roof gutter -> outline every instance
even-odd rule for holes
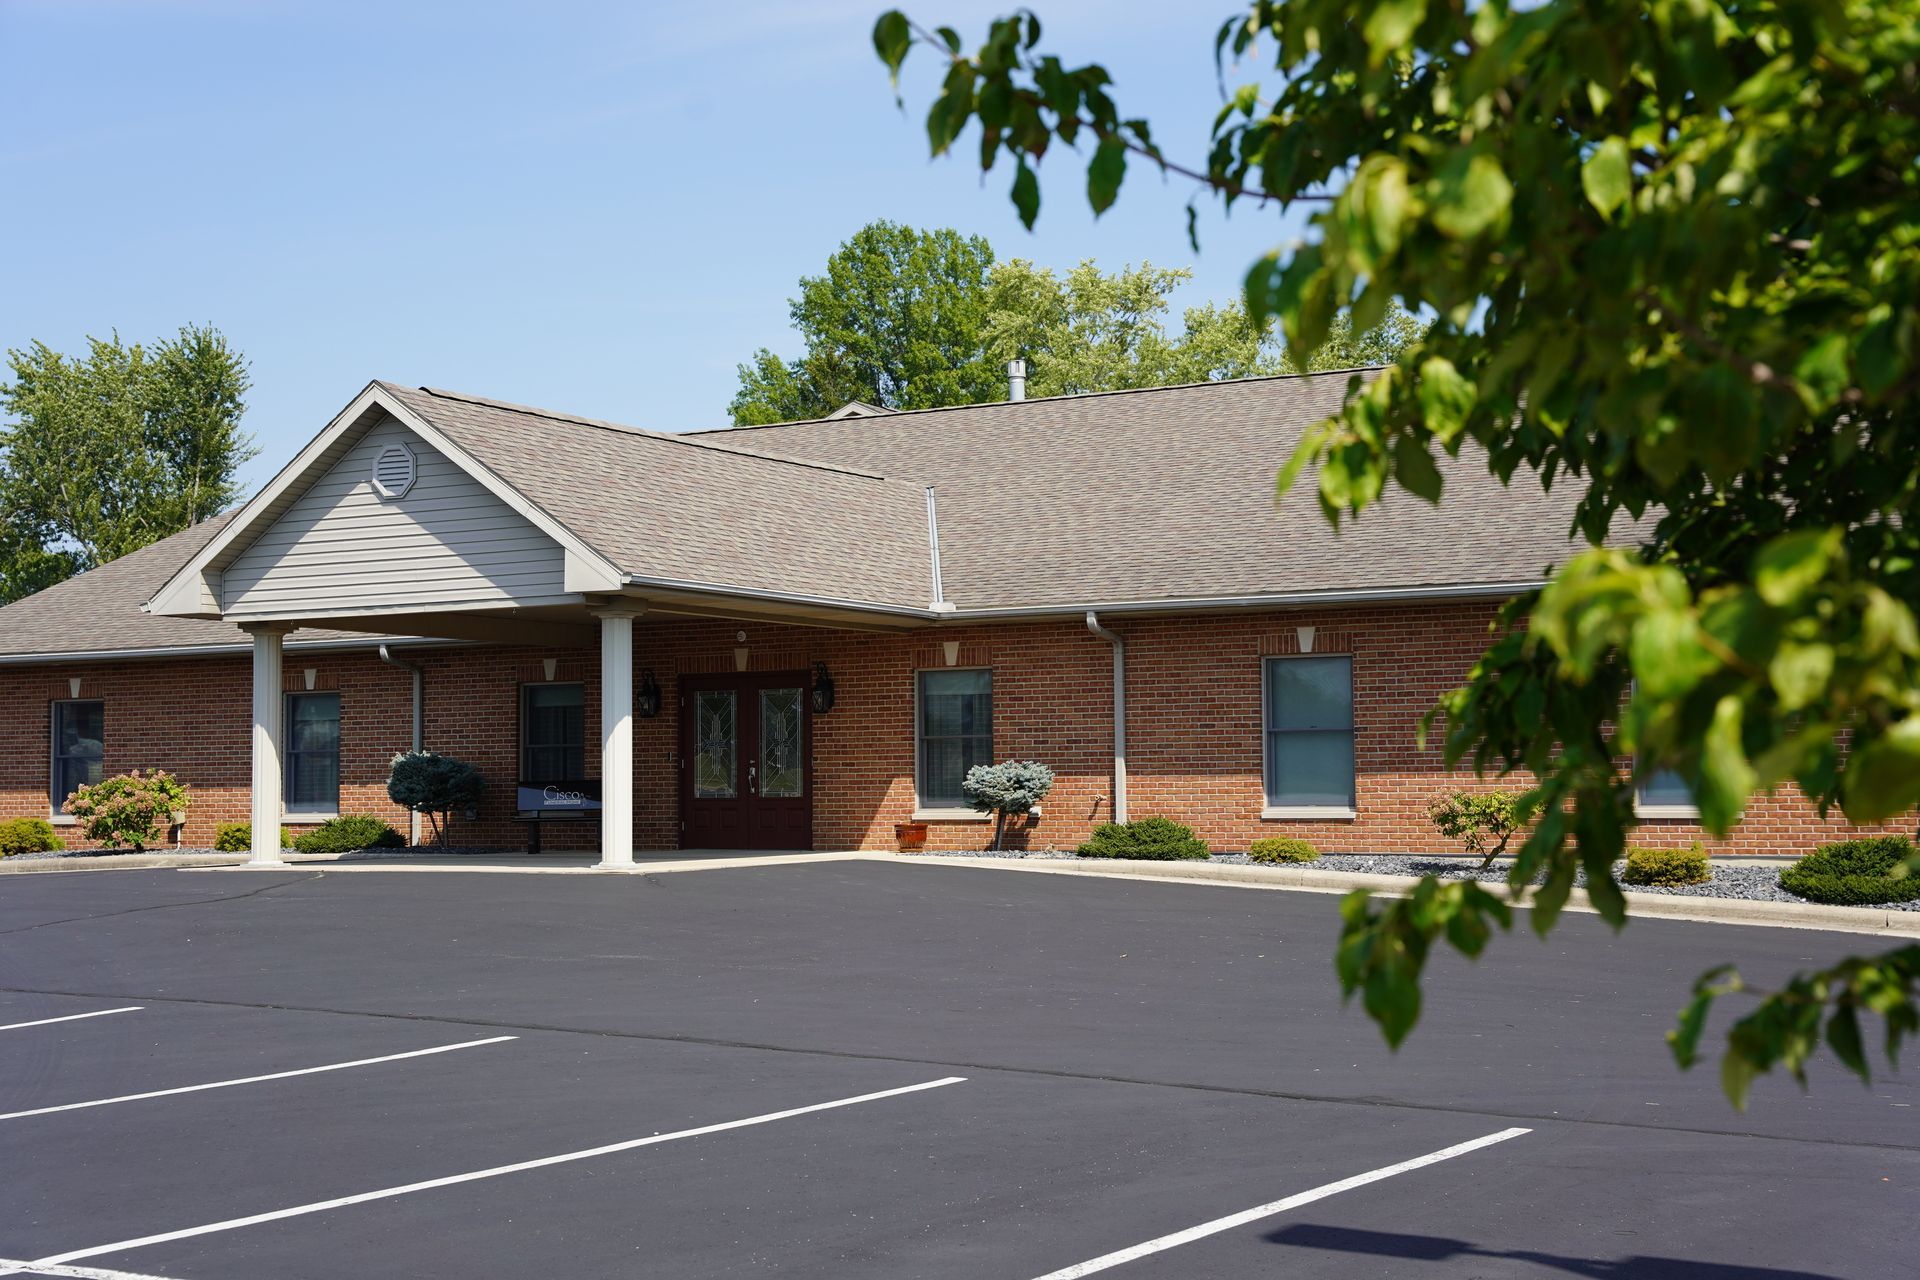
[[[936,608],[905,606],[626,574],[624,582],[635,587],[680,590],[695,594],[835,609],[943,623],[1036,620],[1083,615],[1090,611],[1105,615],[1126,615],[1252,611],[1300,606],[1329,606],[1428,601],[1501,599],[1546,586],[1546,578],[1499,583],[1289,592],[1226,597],[1194,597],[964,609],[942,600]],[[43,653],[0,654],[0,666],[175,657],[216,656],[251,652],[246,643]],[[380,641],[288,641],[287,648],[316,651],[374,649]],[[389,642],[404,645],[458,645],[478,642],[418,636]]]
[[[922,607],[886,604],[810,594],[627,573],[622,579],[625,584],[636,588],[677,591],[695,595],[769,602],[930,620],[949,616],[950,611]]]
[[[1124,638],[1102,625],[1097,612],[1089,609],[1085,615],[1085,626],[1093,635],[1110,643],[1112,649],[1113,749],[1111,817],[1115,823],[1126,823],[1128,819],[1127,786],[1127,744],[1125,664],[1126,647]]]
[[[41,665],[59,663],[193,657],[231,656],[251,653],[250,643],[235,644],[167,646],[126,649],[8,654],[0,654],[0,666]],[[348,651],[382,648],[387,644],[410,646],[433,645],[441,646],[470,644],[474,642],[428,637],[411,637],[382,642],[374,639],[354,640],[286,641],[285,649],[312,652]]]
[[[1438,600],[1476,600],[1501,599],[1546,586],[1547,578],[1511,582],[1386,588],[1365,588],[1271,593],[1225,597],[1174,597],[1159,599],[982,608],[956,608],[940,615],[949,621],[979,621],[1031,619],[1077,615],[1090,611],[1108,614],[1182,613],[1221,610],[1243,611],[1296,606],[1320,606]]]
[[[623,579],[631,587],[678,590],[694,594],[820,607],[945,622],[1015,620],[1075,616],[1091,611],[1106,614],[1176,613],[1416,601],[1500,599],[1546,586],[1546,578],[1496,583],[1285,592],[1223,597],[1189,597],[974,608],[962,608],[942,599],[930,608],[887,604],[757,588],[751,588],[630,574]]]

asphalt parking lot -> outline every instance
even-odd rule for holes
[[[1336,995],[1330,967],[1334,898],[1322,895],[847,861],[630,877],[393,873],[164,871],[22,875],[0,878],[0,1159],[6,1171],[0,1275],[246,1280],[268,1277],[1127,1277],[1913,1277],[1920,1262],[1920,1096],[1911,1073],[1867,1086],[1823,1070],[1810,1092],[1763,1080],[1746,1115],[1729,1110],[1710,1071],[1676,1074],[1660,1038],[1699,969],[1733,959],[1760,981],[1875,941],[1831,933],[1642,920],[1617,939],[1592,917],[1569,916],[1550,942],[1503,938],[1480,964],[1438,963],[1423,1025],[1397,1056]]]

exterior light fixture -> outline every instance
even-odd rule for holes
[[[651,719],[657,716],[661,708],[661,689],[651,668],[643,670],[635,698],[635,711],[639,717]]]
[[[810,702],[814,713],[824,715],[832,709],[835,703],[835,684],[824,663],[814,662],[813,667]]]

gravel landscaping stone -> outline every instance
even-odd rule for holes
[[[512,848],[455,846],[451,847],[417,846],[404,848],[375,848],[353,851],[339,855],[342,860],[362,861],[387,858],[496,855],[520,855],[524,850]],[[83,848],[11,855],[2,861],[9,863],[58,860],[106,863],[117,857],[135,856],[135,851],[128,849],[105,849]],[[142,850],[141,855],[160,855],[186,857],[230,856],[229,852],[206,847],[180,847],[167,846]],[[295,853],[291,848],[284,853]]]
[[[15,854],[3,859],[7,863],[60,860],[106,861],[116,857],[136,856],[136,851],[129,849],[99,849],[86,848]],[[161,855],[206,856],[220,852],[210,848],[165,846],[139,851],[138,856]]]
[[[1302,868],[1365,874],[1420,876],[1431,874],[1444,879],[1467,879],[1504,883],[1511,863],[1501,861],[1483,869],[1475,858],[1408,855],[1324,855],[1311,863],[1287,864]],[[1778,866],[1713,866],[1710,881],[1698,885],[1667,887],[1625,886],[1629,892],[1705,898],[1796,903],[1809,902],[1780,887]],[[959,858],[996,858],[1080,860],[1072,851],[1039,851],[965,852],[927,852],[908,856]],[[1245,854],[1213,854],[1207,861],[1220,865],[1257,865]],[[1920,900],[1875,905],[1891,910],[1920,911]],[[1575,881],[1584,887],[1585,877],[1582,872]],[[1087,859],[1104,863],[1118,860]]]

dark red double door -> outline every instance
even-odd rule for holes
[[[680,806],[683,848],[802,849],[811,848],[811,731],[807,680],[804,672],[685,677],[680,683]]]

